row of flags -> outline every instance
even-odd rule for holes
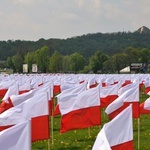
[[[140,114],[150,112],[149,105],[149,99],[144,102],[145,103],[140,104],[139,97],[139,93],[143,86],[145,86],[146,92],[148,94],[148,86],[149,77],[148,75],[143,78],[142,79],[140,75],[136,77],[124,78],[124,80],[118,76],[118,80],[113,75],[108,77],[93,75],[60,75],[62,74],[54,75],[50,74],[50,75],[45,74],[37,75],[12,75],[0,78],[0,95],[4,94],[2,100],[0,108],[0,133],[6,130],[11,129],[22,123],[30,124],[30,142],[34,142],[39,140],[48,139],[50,138],[50,134],[49,127],[50,127],[49,120],[50,122],[49,116],[61,115],[61,121],[60,132],[64,133],[70,130],[81,129],[94,126],[101,125],[101,108],[105,108],[105,112],[109,117],[111,121],[108,124],[104,125],[102,130],[100,134],[100,139],[103,137],[103,140],[95,140],[100,141],[105,144],[100,146],[105,147],[106,142],[108,148],[116,147],[117,143],[112,141],[112,134],[110,137],[106,135],[110,133],[109,129],[112,124],[116,124],[117,129],[117,124],[112,120],[117,120],[116,118],[120,116],[120,114],[126,110],[124,117],[130,118],[131,115],[134,118],[140,118]],[[128,137],[125,133],[125,126],[123,129],[123,123],[120,127],[120,131],[122,129],[122,135],[121,139],[123,139],[123,136]],[[125,143],[127,142],[131,147],[133,138],[129,138],[130,143],[126,140],[120,141],[119,144]],[[57,102],[55,109],[54,106],[54,97],[56,94]],[[132,121],[126,121],[125,119],[124,125],[129,123],[131,128]],[[114,140],[118,137],[113,132]],[[5,88],[5,95],[3,92]],[[108,132],[108,133],[104,133],[104,131]],[[93,144],[98,146],[99,144]],[[99,137],[99,133],[97,137]],[[0,135],[0,139],[2,138]]]

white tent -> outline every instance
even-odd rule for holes
[[[126,67],[121,70],[120,69],[120,73],[129,73],[130,71],[130,66],[128,66]]]

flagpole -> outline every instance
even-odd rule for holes
[[[47,91],[47,93],[48,105],[49,116],[49,118],[51,114],[50,113],[50,108],[49,103],[50,99],[49,101],[49,95]],[[50,150],[50,137],[48,140],[48,150]],[[49,120],[51,123],[50,117]]]
[[[90,133],[90,127],[88,127],[88,132],[89,138],[91,136]]]
[[[54,144],[53,131],[53,118],[54,120],[53,116],[53,112],[52,110],[51,122],[51,134],[52,140],[52,144]]]
[[[52,136],[52,144],[54,144],[54,131],[53,133],[54,125],[54,114],[55,102],[55,98],[54,97],[52,98],[53,104],[52,111],[51,122],[51,126],[52,130],[51,128]]]
[[[48,139],[48,150],[50,150],[50,139]]]
[[[138,118],[138,150],[140,149],[140,118]]]

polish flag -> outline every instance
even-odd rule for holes
[[[31,90],[28,92],[26,92],[20,95],[14,95],[10,96],[10,99],[14,107],[15,106],[16,106],[24,102],[30,98],[33,97],[37,90],[38,89],[33,89],[35,90]]]
[[[129,106],[125,109],[117,116],[112,120],[104,125],[100,132],[99,132],[94,144],[92,150],[128,150],[132,150],[134,149],[133,138],[133,129],[132,114],[132,110],[131,106]]]
[[[94,75],[93,77],[89,77],[89,79],[87,81],[87,89],[96,87],[97,85],[96,79]]]
[[[146,101],[140,104],[140,114],[150,114],[150,99],[149,97]]]
[[[81,129],[101,124],[101,118],[100,105],[99,86],[97,86],[97,87],[86,90],[79,94],[68,95],[68,96],[61,98],[63,99],[59,102],[59,106],[62,118],[61,119],[61,133],[64,133],[70,130],[79,129]]]
[[[132,83],[132,81],[130,80],[124,80],[126,81],[122,84],[122,88],[123,87]]]
[[[31,89],[30,81],[26,82],[25,82],[21,85],[19,85],[19,94],[22,94],[30,91]]]
[[[144,83],[145,87],[145,93],[148,94],[146,93],[150,92],[150,81],[148,80],[147,79]]]
[[[18,95],[19,93],[18,89],[18,85],[14,85],[16,84],[12,85],[8,88],[8,89],[5,95],[2,100],[2,103],[0,105],[0,113],[2,113],[8,109],[14,106],[10,98],[12,95]]]
[[[31,134],[30,127],[31,129],[30,121],[25,122],[21,123],[20,123],[0,132],[0,149],[3,150],[31,150]]]
[[[133,114],[133,118],[138,118],[140,117],[139,102],[139,88],[137,85],[129,89],[121,95],[114,101],[109,105],[108,106],[105,111],[109,116],[110,119],[112,119],[117,115],[130,104],[132,104]]]
[[[134,86],[138,86],[137,83],[138,82],[133,82],[131,83],[126,85],[120,88],[119,88],[118,92],[118,96],[122,95],[122,94],[131,88],[136,87]]]
[[[44,84],[41,86],[39,86],[41,87],[36,90],[36,93],[46,92],[47,94],[49,106],[49,115],[51,116],[52,115],[53,105],[54,102],[52,101],[54,101],[53,96],[53,91],[52,93],[53,89],[52,90],[51,85],[48,84],[44,85]]]
[[[106,87],[101,87],[100,92],[100,102],[101,100],[100,104],[101,102],[101,107],[104,108],[105,108],[111,103],[118,97],[118,84],[113,84],[115,85],[104,86]]]
[[[54,111],[54,116],[60,115],[59,105],[59,101],[61,101],[63,97],[66,97],[67,95],[78,94],[86,90],[86,88],[87,84],[85,83],[81,83],[83,84],[79,84],[74,87],[70,88],[66,90],[65,90],[61,93],[56,96],[58,101]]]
[[[0,84],[0,98],[2,99],[5,95],[9,87],[14,84],[15,81],[13,80],[9,80],[11,81],[2,81]]]
[[[40,140],[42,140],[49,139],[50,135],[49,128],[49,112],[47,95],[44,91],[44,93],[41,93],[37,94],[31,98],[16,106],[9,109],[1,114],[0,115],[0,130],[4,129],[11,126],[18,124],[21,122],[29,120],[31,120],[31,124],[32,142],[34,142]]]

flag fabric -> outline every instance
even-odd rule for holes
[[[136,82],[132,82],[132,83],[126,85],[121,87],[121,88],[118,89],[118,96],[119,96],[128,90],[136,86],[138,86]]]
[[[148,80],[147,79],[144,83],[145,87],[145,93],[148,94],[146,93],[150,92],[150,81]]]
[[[3,150],[31,150],[31,134],[30,127],[31,129],[30,121],[28,121],[26,122],[20,123],[14,126],[0,132],[0,149]]]
[[[133,130],[132,113],[132,106],[130,105],[125,109],[117,116],[112,120],[104,125],[100,132],[99,132],[94,144],[92,150],[128,150],[132,150],[134,149],[133,138]]]
[[[3,89],[0,88],[0,98],[2,99],[5,95],[8,89],[7,88],[5,89],[1,88]]]
[[[104,108],[105,108],[111,103],[118,97],[118,84],[113,84],[115,85],[111,85],[103,87],[100,88],[100,102],[101,100],[100,104],[101,102],[101,107]]]
[[[105,110],[105,111],[108,115],[110,119],[112,119],[117,115],[130,104],[132,104],[133,114],[133,118],[138,118],[140,117],[139,102],[139,87],[137,86],[135,86],[129,89],[121,95],[114,101],[109,105],[108,106]]]
[[[150,114],[150,99],[149,97],[146,101],[140,104],[140,114]]]
[[[19,85],[19,94],[22,94],[30,91],[31,90],[31,86],[30,81],[26,81],[28,82],[24,82],[23,84]]]
[[[49,106],[49,114],[51,117],[52,113],[54,100],[53,97],[53,91],[52,93],[53,90],[50,84],[42,84],[44,85],[40,86],[41,87],[37,89],[36,92],[37,93],[46,92],[47,94]]]
[[[14,84],[14,81],[12,80],[10,81],[2,81],[0,84],[0,98],[2,99],[5,95],[9,87]]]
[[[97,82],[96,81],[95,76],[91,77],[90,76],[88,80],[87,81],[87,89],[96,87],[97,86]]]
[[[127,85],[132,84],[132,81],[130,80],[125,80],[123,84],[122,83],[122,87],[123,87]]]
[[[28,92],[26,92],[20,95],[14,95],[10,96],[10,99],[13,104],[13,106],[16,106],[22,103],[32,97],[33,97],[37,90],[38,89],[33,89],[35,90],[32,90]]]
[[[49,139],[50,136],[49,131],[49,112],[47,94],[45,93],[39,93],[20,104],[16,106],[9,109],[1,114],[0,115],[0,129],[1,127],[3,128],[9,126],[15,125],[22,121],[31,120],[31,126],[32,138],[32,142],[36,142],[34,141]]]
[[[61,133],[64,133],[70,130],[79,129],[81,129],[101,124],[100,104],[99,87],[99,85],[98,87],[92,88],[82,92],[83,93],[78,94],[70,95],[67,96],[62,98],[63,99],[59,102],[59,106],[61,114]]]
[[[86,83],[81,83],[83,84],[79,84],[74,87],[70,88],[66,90],[65,90],[56,96],[57,98],[57,104],[54,110],[54,116],[60,115],[59,105],[59,101],[63,99],[62,98],[68,95],[77,94],[78,94],[86,90],[86,85],[87,87]]]
[[[14,85],[16,84],[12,85],[8,88],[8,89],[5,95],[2,100],[2,103],[0,105],[0,113],[1,113],[14,106],[10,98],[10,96],[14,95],[18,95],[19,94],[18,85]]]

